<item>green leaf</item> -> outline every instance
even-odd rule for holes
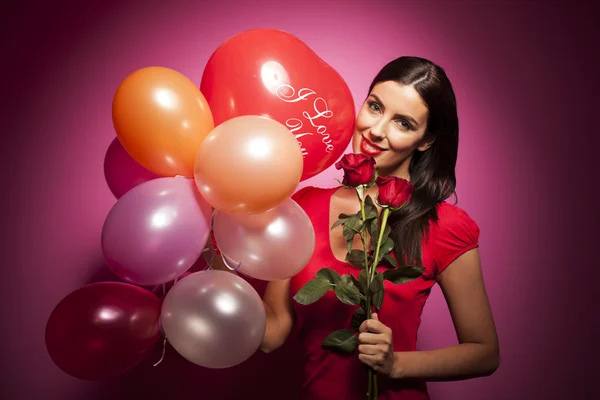
[[[370,245],[370,249],[373,250],[377,240],[379,232],[379,221],[377,220],[370,220],[368,226],[368,232],[371,237]]]
[[[401,284],[410,282],[416,279],[422,275],[424,268],[416,266],[407,266],[391,270],[386,270],[383,274],[384,279],[396,284]]]
[[[379,281],[379,282],[381,286],[380,290],[378,292],[374,293],[372,301],[374,306],[376,307],[378,311],[379,311],[383,303],[384,297],[383,276],[383,274],[377,274],[374,281],[372,283],[372,287],[374,283],[375,285],[375,281]]]
[[[369,230],[369,234],[371,235],[372,241],[372,248],[374,247],[377,242],[379,238],[380,230],[379,221],[377,220],[373,220],[375,221],[370,221]],[[390,225],[386,225],[382,239],[382,243],[385,243],[389,237],[391,233],[391,229]]]
[[[374,280],[371,282],[370,289],[373,294],[378,293],[383,290],[383,276],[381,273],[377,273],[375,276]]]
[[[365,220],[368,221],[378,220],[379,216],[378,210],[377,209],[375,205],[374,205],[370,196],[366,196],[368,197],[365,200],[364,211],[365,209]]]
[[[331,227],[330,229],[332,230],[338,226],[343,224],[346,220],[344,219],[338,219],[338,220],[334,222],[334,223]]]
[[[379,178],[379,173],[378,169],[375,169],[374,177],[373,178],[369,184],[368,183],[367,188],[371,187],[372,186],[376,183],[378,176]]]
[[[379,253],[379,258],[378,263],[383,259],[385,255],[389,254],[393,249],[394,248],[394,244],[393,239],[392,239],[388,237],[385,241],[381,246]]]
[[[389,254],[385,254],[383,258],[389,262],[393,268],[396,268],[397,266],[397,261]]]
[[[354,285],[355,286],[359,288],[360,290],[360,284],[357,278],[356,278],[352,275],[350,275],[350,277]]]
[[[354,236],[358,233],[350,227],[345,224],[344,223],[343,230],[343,234],[344,238],[347,242],[351,244],[352,240],[353,242]]]
[[[360,291],[364,294],[366,294],[368,285],[367,272],[366,270],[362,270],[359,274],[359,280],[358,278]]]
[[[345,260],[350,264],[355,267],[360,269],[364,269],[365,267],[365,255],[364,251],[360,250],[351,250],[346,256]]]
[[[342,224],[348,219],[351,217],[352,217],[352,215],[341,213],[340,215],[339,213],[338,220],[331,226],[331,230]]]
[[[362,231],[364,224],[363,226],[363,222],[360,217],[360,216],[356,215],[352,215],[351,217],[347,219],[344,223],[344,227],[347,227],[351,229],[356,233],[360,233]]]
[[[323,349],[330,350],[341,353],[352,353],[356,348],[358,342],[357,338],[353,332],[349,330],[338,330],[328,335],[323,341],[321,346]]]
[[[328,290],[334,287],[327,279],[320,277],[312,279],[308,282],[298,291],[294,297],[294,300],[300,304],[306,305],[311,304],[323,297]]]
[[[332,269],[328,268],[322,268],[316,273],[315,277],[318,278],[322,278],[327,279],[330,284],[335,285],[336,285],[341,282],[341,279],[338,273]]]
[[[360,326],[366,319],[366,315],[364,309],[360,308],[356,310],[351,319],[351,326],[356,329],[358,330]]]
[[[352,284],[351,278],[346,275],[347,279],[342,280],[342,282],[335,286],[335,293],[337,297],[342,303],[350,305],[359,305],[362,297],[360,292],[358,288]]]
[[[386,240],[388,239],[390,235],[392,230],[391,226],[386,224],[386,229],[385,227],[384,234],[382,240]]]
[[[353,285],[352,275],[346,274],[345,274],[341,276],[341,280],[340,283],[348,285]]]

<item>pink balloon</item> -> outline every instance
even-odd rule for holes
[[[114,196],[118,199],[134,187],[153,179],[159,178],[160,176],[144,168],[131,157],[123,147],[116,137],[111,143],[107,150],[104,162],[104,173],[107,184]]]
[[[252,356],[260,346],[266,330],[266,317],[262,300],[254,288],[242,278],[232,273],[218,270],[205,270],[190,275],[177,282],[165,297],[161,312],[161,322],[166,338],[179,354],[194,364],[209,368],[227,368],[240,364]]]
[[[312,256],[315,245],[315,235],[313,226],[309,218],[302,208],[292,199],[288,198],[271,210],[259,214],[243,215],[233,215],[215,211],[213,230],[216,242],[226,264],[244,274],[254,278],[268,281],[286,279],[295,275],[306,265]]]
[[[110,211],[104,223],[101,240],[103,253],[110,269],[123,280],[142,286],[151,286],[167,282],[180,276],[196,262],[207,242],[210,233],[212,209],[199,194],[193,180],[183,177],[163,177],[146,182],[132,189],[119,199]]]

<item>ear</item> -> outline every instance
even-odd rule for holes
[[[425,141],[420,145],[417,148],[417,150],[423,152],[429,149],[433,144],[435,140],[436,139],[430,139],[426,141]]]

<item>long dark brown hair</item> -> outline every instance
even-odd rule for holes
[[[411,181],[415,188],[412,198],[402,210],[391,214],[389,219],[395,244],[395,254],[399,265],[422,265],[421,239],[428,234],[429,222],[438,219],[436,205],[445,200],[455,193],[456,184],[455,167],[457,159],[459,131],[456,100],[452,86],[443,68],[426,59],[406,56],[395,59],[384,66],[374,79],[369,89],[369,94],[377,83],[388,81],[394,81],[404,85],[412,85],[424,101],[428,109],[427,128],[423,138],[424,143],[433,139],[433,144],[425,151],[415,151],[409,165]]]

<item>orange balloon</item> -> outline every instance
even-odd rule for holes
[[[117,135],[122,145],[132,158],[145,168],[162,176],[172,176],[181,175],[192,178],[196,151],[202,141],[214,127],[214,120],[209,106],[204,96],[193,82],[183,75],[171,69],[163,67],[146,67],[132,73],[121,82],[114,96],[112,107],[113,124]]]
[[[197,186],[203,198],[214,208],[225,213],[234,214],[253,214],[263,212],[275,207],[292,195],[300,180],[303,168],[303,161],[301,149],[296,139],[284,125],[270,118],[258,116],[240,116],[228,120],[217,126],[201,144],[196,155],[194,175]]]

